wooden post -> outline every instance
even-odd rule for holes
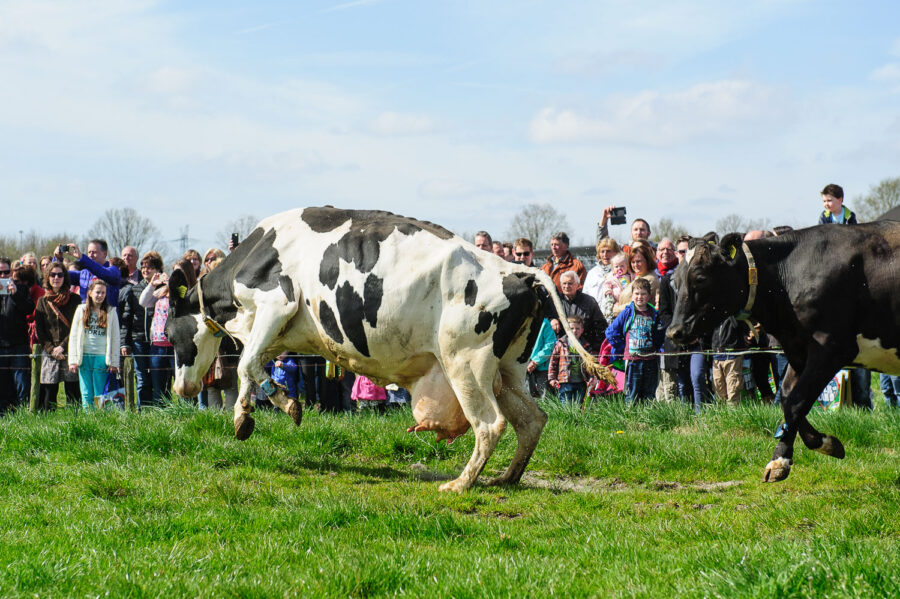
[[[40,391],[41,351],[43,347],[39,344],[32,345],[31,366],[31,378],[30,401],[30,411],[34,412],[37,411]]]
[[[135,361],[132,355],[122,357],[122,368],[123,382],[125,390],[125,409],[131,411],[136,411],[136,404],[135,397],[136,393],[135,386]]]

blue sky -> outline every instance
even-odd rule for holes
[[[502,238],[513,215],[526,203],[552,203],[568,216],[573,241],[591,241],[603,205],[626,205],[629,217],[670,218],[698,234],[713,228],[717,219],[731,213],[798,226],[814,223],[820,209],[818,191],[828,182],[843,184],[849,200],[885,178],[900,176],[900,5],[893,2],[563,2],[419,2],[380,0],[294,2],[14,1],[0,1],[0,193],[4,199],[3,234],[30,229],[83,233],[107,208],[131,205],[173,238],[185,224],[201,252],[234,220],[309,205],[383,209],[434,221],[460,232],[484,228]]]

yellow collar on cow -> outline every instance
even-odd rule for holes
[[[227,335],[233,342],[235,341],[233,336],[226,330],[224,326],[220,324],[211,317],[206,315],[203,298],[202,281],[205,277],[203,274],[197,281],[197,285],[200,313],[201,318],[208,329],[215,337],[222,337]]]
[[[739,320],[749,320],[750,313],[754,305],[758,286],[758,272],[754,258],[746,242],[742,242],[742,248],[748,261],[748,285],[749,285],[747,302],[742,310],[735,316]]]

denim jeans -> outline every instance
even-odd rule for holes
[[[152,394],[151,399],[148,405],[159,407],[163,404],[163,399],[170,393],[172,378],[174,374],[174,359],[173,348],[155,345],[151,345],[149,349],[150,359],[150,372],[152,383]]]
[[[19,346],[0,347],[0,416],[10,408],[23,405],[27,406],[29,402],[30,386],[29,358],[30,352],[26,345]]]
[[[562,404],[571,403],[578,405],[582,404],[587,390],[587,386],[585,382],[580,382],[576,383],[559,383],[558,395],[559,399]]]
[[[133,354],[135,366],[136,389],[138,398],[138,406],[144,405],[148,405],[151,401],[153,389],[153,383],[151,375],[151,364],[150,347],[149,343],[143,342],[133,342]]]
[[[900,376],[882,374],[880,376],[880,387],[884,396],[885,404],[889,407],[900,407]]]
[[[659,362],[655,359],[648,360],[626,360],[625,402],[630,404],[636,401],[648,401],[654,398],[659,379]]]
[[[773,403],[776,405],[780,405],[782,396],[782,386],[786,371],[789,364],[787,358],[782,354],[775,354],[776,364],[776,369],[773,374],[776,381],[777,391]]]
[[[699,353],[695,353],[690,356],[690,377],[692,388],[693,399],[695,412],[700,412],[702,405],[707,395],[707,369],[706,356]]]

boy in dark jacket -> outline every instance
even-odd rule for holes
[[[654,306],[649,302],[651,289],[650,284],[646,279],[638,278],[632,284],[632,300],[613,321],[606,331],[606,337],[613,349],[613,355],[624,356],[626,366],[625,395],[626,403],[630,404],[637,400],[646,401],[655,396],[659,378],[659,362],[657,357],[649,355],[660,350],[664,339],[665,329],[659,325],[659,315]]]

